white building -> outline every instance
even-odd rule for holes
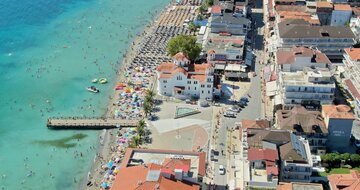
[[[356,41],[359,42],[360,40],[360,17],[358,16],[359,17],[351,18],[350,21],[350,28],[356,37]]]
[[[313,50],[309,48],[303,47],[294,47],[296,48],[280,49],[278,50],[276,54],[276,63],[279,71],[280,70],[286,72],[291,72],[302,71],[304,67],[319,68],[328,68],[331,63],[331,62],[326,55],[322,53],[318,50]]]
[[[331,72],[327,69],[315,69],[305,68],[304,71],[290,72],[281,72],[280,74],[279,81],[281,88],[280,92],[282,101],[282,104],[286,109],[291,108],[296,104],[309,105],[319,106],[321,104],[331,104],[334,98],[334,94],[336,86],[331,77]]]
[[[343,87],[345,87],[351,97],[348,98],[351,107],[354,108],[354,111],[358,118],[360,117],[360,64],[360,48],[347,48],[346,50],[345,48],[344,58],[343,62],[345,66],[345,72],[343,73],[344,77],[343,81]]]
[[[214,67],[210,64],[191,64],[187,56],[182,53],[177,53],[173,58],[173,63],[164,63],[160,64],[157,68],[158,84],[158,92],[162,95],[169,96],[173,96],[177,98],[184,99],[192,97],[201,99],[212,98],[216,94],[220,94],[219,88],[214,88]]]
[[[291,133],[291,142],[283,145],[279,148],[281,163],[280,180],[284,182],[310,182],[312,173],[312,168],[313,164],[309,145],[308,141],[302,137],[298,137]]]
[[[352,8],[347,4],[335,4],[334,6],[334,10],[332,11],[331,20],[331,26],[343,26],[348,22],[349,22],[352,15]]]

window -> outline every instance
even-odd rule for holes
[[[164,95],[166,95],[166,92],[164,92]]]
[[[201,85],[201,88],[204,88],[205,86],[206,85]]]
[[[167,80],[163,80],[163,83],[167,83]]]
[[[188,86],[188,90],[190,90],[190,86]]]
[[[177,80],[182,80],[182,77],[181,76],[177,76]]]
[[[210,91],[208,91],[208,94],[210,94]]]
[[[211,85],[207,85],[207,88],[211,88]]]
[[[187,81],[187,84],[191,84],[191,81]]]
[[[202,94],[204,94],[204,91],[202,89]]]
[[[196,90],[196,87],[194,87],[194,90]]]
[[[197,84],[197,81],[194,81],[194,84]]]
[[[166,85],[164,85],[164,88],[166,88]]]

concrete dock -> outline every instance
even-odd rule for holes
[[[47,121],[47,127],[50,129],[108,129],[124,127],[137,127],[139,120],[127,120],[108,118],[95,118],[70,117],[66,118],[49,118]]]

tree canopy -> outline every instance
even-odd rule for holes
[[[201,51],[201,45],[197,43],[196,44],[196,39],[194,36],[186,35],[179,35],[169,40],[168,44],[167,45],[167,52],[172,56],[174,56],[176,53],[181,52],[185,53],[189,58],[190,60],[194,61],[199,55]]]

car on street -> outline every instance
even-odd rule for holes
[[[226,111],[228,112],[224,112],[223,116],[224,114],[224,117],[229,117],[236,118],[236,114],[234,112]]]
[[[187,104],[191,104],[191,100],[190,99],[186,99],[185,101]]]
[[[225,169],[223,165],[219,165],[219,173],[220,175],[224,175],[225,173]]]
[[[245,102],[249,102],[249,99],[246,97],[244,96],[240,98],[240,103],[241,101]]]
[[[238,113],[242,110],[241,109],[239,106],[234,105],[230,107],[226,110],[228,111]]]
[[[243,107],[247,106],[247,102],[243,101],[239,101],[238,103],[237,101],[237,105],[241,107],[241,108],[245,108]]]

